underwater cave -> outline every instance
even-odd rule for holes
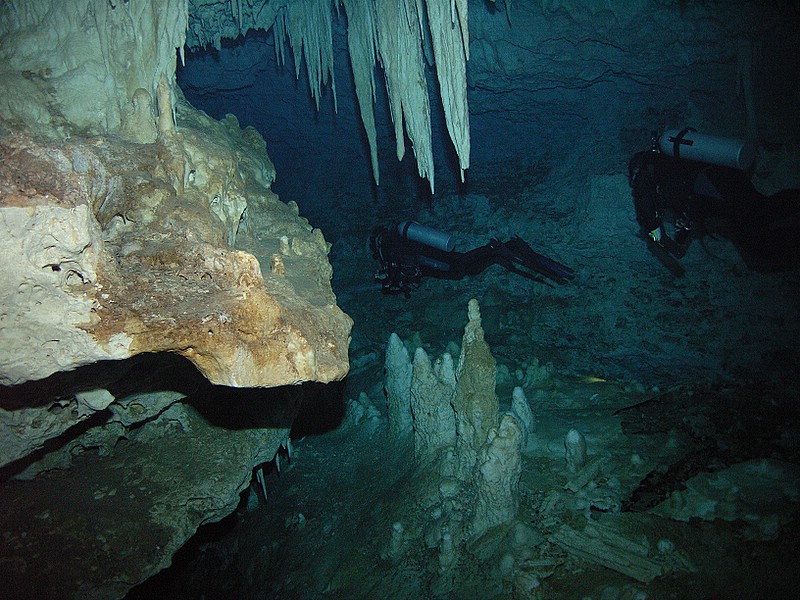
[[[789,598],[800,584],[791,560],[800,545],[800,119],[800,7],[796,1],[444,0],[8,0],[0,5],[0,298],[0,532],[0,598],[241,598],[534,599]]]

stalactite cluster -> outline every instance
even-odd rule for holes
[[[431,136],[431,112],[426,71],[435,64],[447,128],[458,156],[461,176],[469,166],[470,141],[466,85],[466,62],[469,56],[467,0],[434,1],[430,0],[190,0],[188,43],[191,47],[220,46],[221,39],[235,37],[252,29],[274,30],[277,60],[285,62],[284,48],[287,40],[295,58],[295,71],[299,78],[301,63],[305,63],[309,77],[310,92],[317,106],[324,86],[330,83],[336,103],[333,50],[332,19],[343,11],[347,20],[348,44],[358,104],[370,151],[373,173],[377,184],[379,177],[374,110],[375,94],[375,70],[378,65],[384,70],[396,142],[397,157],[400,161],[405,153],[405,136],[409,138],[417,161],[419,175],[429,179],[432,191],[434,186],[434,169]]]

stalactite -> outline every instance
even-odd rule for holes
[[[440,2],[427,2],[428,19],[431,24],[430,29],[441,95],[447,128],[459,157],[461,181],[464,181],[464,170],[469,167],[470,142],[469,133],[469,117],[466,93],[466,58],[468,41],[462,36],[461,21],[456,19],[455,4],[464,0],[453,0],[450,11]],[[466,2],[463,2],[464,18],[466,22]]]
[[[175,76],[175,49],[179,49],[182,60],[188,24],[189,0],[163,0],[159,12],[151,11],[146,6],[127,3],[112,4],[98,0],[94,0],[92,12],[101,54],[105,67],[117,86],[116,93],[120,114],[126,110],[137,89],[144,86],[153,98],[158,96],[161,77],[166,77],[171,101],[169,108],[170,114],[174,108],[171,90]],[[135,62],[129,60],[131,40],[145,40]],[[116,124],[109,122],[107,128],[112,129]]]
[[[405,156],[405,136],[411,141],[421,177],[428,178],[433,191],[434,179],[430,107],[426,75],[426,64],[436,64],[447,128],[459,158],[462,180],[469,163],[470,144],[466,84],[466,63],[469,57],[468,0],[228,0],[222,4],[229,13],[217,18],[216,31],[207,31],[205,27],[192,29],[196,44],[218,43],[220,36],[244,34],[251,28],[274,31],[276,60],[285,65],[285,45],[287,38],[295,60],[296,77],[305,61],[309,77],[310,91],[318,109],[323,88],[330,82],[334,99],[334,107],[338,110],[333,65],[332,8],[343,6],[348,18],[348,45],[358,103],[369,146],[373,174],[377,184],[379,177],[374,109],[375,95],[375,66],[378,61],[384,71],[399,160]],[[212,4],[206,4],[202,15],[210,14]]]
[[[405,153],[405,134],[409,137],[416,157],[420,176],[428,178],[434,190],[434,174],[431,137],[430,110],[422,49],[426,40],[425,27],[429,30],[433,48],[433,60],[436,64],[447,128],[459,158],[462,181],[469,164],[470,145],[468,109],[466,91],[466,62],[469,56],[469,48],[467,0],[451,0],[449,6],[444,2],[416,0],[391,0],[376,2],[342,0],[349,19],[348,40],[362,119],[368,137],[376,184],[379,180],[374,140],[374,117],[371,107],[366,109],[367,88],[374,94],[374,57],[376,51],[385,72],[391,112],[395,131],[397,156],[401,161]],[[374,28],[364,21],[363,13],[374,15]]]
[[[303,2],[297,2],[287,5],[283,11],[284,17],[285,33],[289,40],[295,59],[295,74],[299,79],[301,62],[298,57],[303,56],[309,76],[309,82],[312,96],[318,109],[322,90],[330,78],[335,110],[338,110],[333,64],[332,22],[331,0],[307,0]],[[276,38],[276,45],[284,43],[283,39]]]
[[[386,77],[391,115],[394,123],[398,161],[402,159],[405,152],[404,129],[410,140],[416,157],[420,176],[429,179],[432,191],[434,187],[434,174],[431,141],[430,109],[421,44],[421,28],[420,0],[396,0],[378,4],[376,24],[379,46],[379,55]]]
[[[457,18],[459,24],[463,45],[463,49],[466,60],[469,60],[469,42],[468,19],[468,0],[452,0],[451,5],[451,23],[455,23]]]
[[[375,98],[375,68],[377,56],[376,42],[375,7],[374,3],[361,0],[342,0],[348,19],[348,45],[358,103],[369,146],[372,170],[376,184],[380,184],[380,178],[377,151],[375,119],[373,109]]]
[[[285,58],[284,47],[287,34],[286,31],[286,24],[285,22],[286,14],[285,10],[279,12],[274,21],[273,32],[275,42],[274,42],[276,61],[281,65],[285,65]]]

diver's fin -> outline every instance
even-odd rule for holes
[[[656,242],[648,238],[646,241],[648,250],[663,265],[676,277],[681,277],[685,274],[685,270],[675,256],[664,247],[661,242]]]
[[[534,251],[529,244],[516,235],[507,242],[499,244],[508,259],[553,281],[560,284],[566,284],[577,275],[573,269]]]

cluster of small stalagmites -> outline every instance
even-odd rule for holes
[[[534,421],[522,389],[514,390],[511,412],[501,415],[495,391],[496,365],[485,339],[477,300],[471,300],[459,358],[457,363],[449,352],[433,362],[421,347],[415,351],[413,361],[397,335],[392,334],[387,348],[385,386],[389,415],[389,428],[393,435],[413,441],[414,466],[420,473],[419,504],[428,507],[423,513],[406,515],[406,520],[394,522],[383,553],[384,558],[398,563],[412,547],[419,548],[419,540],[438,557],[431,567],[437,576],[434,586],[441,593],[451,588],[454,569],[466,544],[477,539],[494,527],[512,521],[518,511],[518,487],[521,470],[521,451]]]

